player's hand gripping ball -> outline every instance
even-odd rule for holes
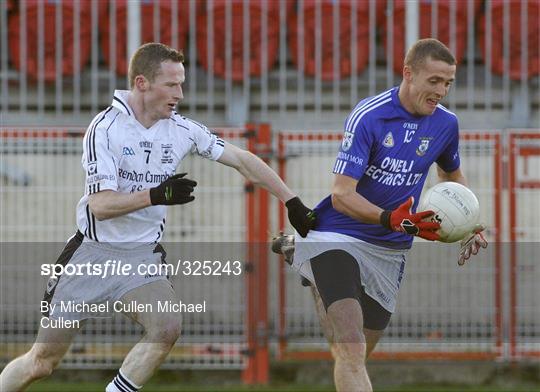
[[[402,204],[396,209],[392,211],[388,210],[382,212],[381,214],[380,221],[381,225],[393,231],[400,232],[420,237],[429,240],[434,241],[439,239],[439,235],[436,230],[440,229],[440,223],[428,221],[422,221],[434,215],[434,212],[430,210],[412,213],[412,207],[414,203],[414,197],[411,196],[407,201]]]
[[[198,183],[187,178],[182,178],[188,173],[180,173],[182,174],[177,174],[170,177],[157,186],[150,189],[150,199],[152,205],[175,205],[188,203],[196,199],[191,194]]]
[[[421,210],[432,210],[434,213],[430,220],[439,223],[441,227],[438,233],[440,237],[438,241],[450,243],[459,241],[469,237],[472,232],[476,229],[480,218],[480,208],[478,199],[470,189],[459,183],[455,182],[441,182],[426,190],[423,195],[418,207]]]
[[[292,225],[301,236],[305,238],[308,234],[309,230],[315,227],[316,219],[315,213],[310,209],[303,204],[299,197],[294,197],[286,202],[285,205],[288,210],[288,218]]]

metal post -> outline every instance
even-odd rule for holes
[[[509,179],[509,200],[510,206],[509,210],[510,236],[510,261],[509,266],[510,270],[509,277],[510,302],[509,307],[510,318],[509,333],[509,351],[510,359],[515,359],[517,353],[516,346],[516,333],[517,313],[516,309],[517,305],[516,275],[517,261],[516,263],[517,254],[515,244],[517,240],[516,226],[517,222],[516,216],[517,212],[516,203],[516,182],[515,178],[516,170],[516,161],[517,157],[516,150],[516,134],[510,133],[510,140],[508,169]]]
[[[286,326],[286,313],[285,309],[286,305],[286,280],[285,270],[287,266],[284,261],[282,256],[280,256],[281,261],[279,265],[278,276],[278,341],[277,359],[280,360],[284,358],[285,352],[287,347]],[[278,175],[286,182],[286,162],[284,134],[281,132],[277,134],[278,142]],[[278,210],[278,226],[280,231],[285,231],[286,221],[285,217],[286,213],[284,203],[279,203]]]
[[[206,87],[207,107],[207,111],[209,118],[213,117],[215,109],[214,96],[215,92],[214,87],[214,51],[214,8],[213,3],[207,1],[206,6],[206,10],[207,18],[206,22],[207,40],[207,55],[208,67]]]
[[[419,0],[410,0],[406,2],[406,19],[405,23],[406,27],[406,51],[418,40],[419,34]]]
[[[280,0],[279,15],[279,27],[280,25],[279,34],[279,111],[280,117],[284,117],[287,106],[286,98],[287,94],[286,78],[287,40],[287,4],[284,0]]]
[[[73,24],[74,22],[73,31],[73,43],[74,47],[73,56],[73,67],[74,71],[73,76],[73,108],[76,113],[80,113],[82,87],[80,71],[81,71],[81,60],[80,62],[81,55],[80,51],[81,47],[81,30],[80,26],[81,22],[81,0],[75,0],[73,6]]]
[[[385,22],[387,26],[387,32],[386,36],[387,44],[387,51],[386,58],[387,56],[386,77],[386,87],[388,88],[393,86],[394,82],[394,73],[393,71],[394,61],[394,6],[393,2],[387,2],[387,17]]]
[[[131,0],[127,2],[127,53],[126,51],[128,64],[132,55],[141,44],[141,19],[140,0]],[[128,87],[129,85],[129,79],[128,81]]]
[[[511,42],[514,45],[520,45],[520,81],[511,82],[511,124],[515,127],[526,127],[530,125],[531,111],[531,106],[528,85],[528,16],[527,11],[528,5],[525,1],[521,1],[519,20],[521,21],[520,30],[520,36],[518,41]]]
[[[62,28],[63,30],[62,16],[63,4],[59,2],[55,7],[55,55],[55,109],[57,118],[62,114],[62,80],[63,64],[62,60],[63,52],[63,46],[64,42]],[[80,46],[76,49],[80,50]]]
[[[495,138],[495,152],[493,162],[495,170],[495,191],[494,200],[497,212],[495,215],[495,245],[496,249],[495,254],[495,302],[496,346],[499,357],[504,358],[504,346],[503,348],[504,336],[503,293],[504,289],[502,255],[503,249],[502,245],[503,237],[502,229],[503,225],[502,213],[503,209],[502,205],[503,183],[503,152],[501,142],[501,134],[498,133],[492,136]]]
[[[261,4],[261,42],[260,46],[261,72],[261,89],[260,93],[261,107],[261,117],[262,121],[269,121],[268,110],[268,102],[269,96],[268,92],[269,88],[269,83],[268,74],[269,70],[268,61],[268,52],[269,44],[268,46],[269,34],[269,3],[264,0]],[[273,14],[271,18],[275,18]],[[248,78],[248,83],[251,81]]]
[[[98,86],[99,82],[98,67],[99,56],[98,47],[99,44],[98,39],[98,16],[99,18],[98,0],[92,0],[91,9],[91,38],[92,42],[91,51],[91,81],[92,81],[90,89],[91,105],[91,112],[94,113],[97,111],[98,105]],[[109,12],[108,6],[105,12]],[[78,112],[74,113],[78,116]],[[74,109],[78,111],[78,108]]]
[[[298,3],[297,33],[298,46],[297,49],[298,62],[297,77],[297,103],[298,101],[297,111],[299,118],[303,119],[305,110],[305,80],[304,76],[305,62],[305,52],[304,45],[305,39],[304,20],[305,12],[303,0],[299,0]]]
[[[350,101],[349,106],[352,107],[357,103],[358,91],[358,76],[356,71],[358,62],[358,45],[356,40],[358,28],[357,24],[358,4],[357,2],[352,2],[350,18],[351,18],[351,28],[349,40],[350,40],[351,66],[353,71],[351,75],[350,92]],[[369,71],[368,79],[371,80],[377,78],[370,66]],[[370,46],[372,43],[372,39],[374,40],[370,32]],[[370,2],[370,8],[373,6]],[[340,83],[336,81],[335,83]]]
[[[333,32],[332,30],[333,38],[333,61],[332,65],[333,73],[333,92],[332,97],[333,105],[333,109],[335,112],[339,111],[340,91],[339,90],[340,85],[339,81],[340,77],[340,44],[339,35],[340,13],[340,8],[337,2],[333,4],[333,11],[332,15],[333,19]],[[355,69],[350,70],[354,73]]]
[[[9,110],[9,103],[8,99],[9,95],[8,84],[8,48],[7,50],[8,43],[7,32],[8,28],[7,13],[7,3],[1,1],[0,6],[0,65],[1,73],[2,77],[0,78],[1,88],[1,108],[2,112],[7,114]]]
[[[376,12],[377,3],[373,0],[370,0],[369,3],[369,64],[369,95],[373,97],[376,93],[376,83],[377,79],[376,74]],[[352,102],[352,106],[356,104],[355,102]]]
[[[197,73],[196,40],[196,34],[197,28],[196,23],[197,9],[197,5],[194,0],[190,0],[189,5],[189,43],[188,41],[190,71],[188,72],[189,86],[189,93],[190,97],[189,102],[189,110],[191,115],[197,116],[196,109]]]
[[[45,32],[44,25],[45,21],[44,20],[45,4],[41,2],[38,2],[37,9],[38,17],[37,15],[38,36],[36,37],[37,41],[37,57],[38,61],[37,74],[38,79],[37,84],[37,100],[36,104],[38,109],[38,115],[43,117],[44,113],[44,89],[45,67],[45,53],[44,42]],[[35,54],[32,53],[31,56]]]
[[[249,267],[246,271],[246,284],[247,288],[246,313],[248,345],[247,352],[248,357],[247,364],[242,374],[243,381],[247,384],[266,384],[269,380],[268,313],[268,263],[267,232],[269,225],[269,192],[263,189],[254,189],[251,183],[246,183],[247,201],[247,242]],[[251,125],[246,126],[248,141],[248,150],[258,155],[267,157],[271,149],[271,129],[269,125],[265,124],[257,126]]]
[[[471,1],[467,3],[467,110],[473,110],[474,106],[475,96],[474,62],[475,52],[475,39],[474,22],[475,12],[474,3]]]
[[[314,104],[315,120],[319,121],[321,117],[322,103],[322,86],[321,82],[322,76],[322,12],[322,5],[320,1],[316,1],[315,6],[315,29],[314,33],[315,43],[315,67],[314,90]]]

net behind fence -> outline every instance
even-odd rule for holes
[[[2,129],[0,149],[3,184],[0,192],[2,207],[1,229],[2,253],[1,274],[2,278],[0,319],[2,325],[0,361],[7,361],[27,349],[34,339],[41,317],[38,306],[43,295],[47,280],[47,276],[40,276],[40,264],[55,262],[66,241],[75,231],[75,207],[84,190],[84,174],[81,163],[83,129]],[[245,254],[246,222],[244,179],[240,174],[224,166],[199,157],[188,157],[177,170],[197,180],[196,202],[168,210],[164,242],[168,255],[167,261],[175,265],[180,260],[200,260],[204,257],[225,258]],[[164,367],[243,368],[245,357],[242,353],[246,346],[245,309],[246,305],[244,274],[218,277],[179,275],[170,277],[178,298],[186,303],[206,303],[206,312],[186,315],[183,319],[182,338],[168,358]],[[142,328],[124,316],[117,315],[111,320],[96,319],[88,321],[62,365],[70,367],[117,367],[133,343],[140,339]],[[222,137],[241,147],[246,147],[243,129],[216,129]]]
[[[373,358],[417,358],[476,359],[538,356],[539,327],[537,245],[540,241],[538,209],[538,132],[517,136],[510,132],[509,144],[500,132],[463,132],[461,142],[462,167],[472,189],[480,200],[482,221],[486,224],[490,247],[466,267],[457,268],[458,246],[417,242],[410,253],[396,312]],[[194,204],[169,209],[164,241],[173,245],[172,258],[191,257],[212,253],[226,257],[227,249],[246,256],[244,267],[259,272],[249,286],[247,277],[220,279],[188,279],[175,275],[172,280],[178,297],[187,303],[207,299],[207,312],[184,316],[182,337],[167,360],[165,367],[214,368],[245,368],[249,358],[261,359],[251,375],[262,381],[268,374],[256,375],[257,371],[268,366],[269,344],[278,341],[280,358],[316,358],[327,349],[309,290],[301,287],[299,276],[286,265],[277,264],[266,266],[268,243],[255,251],[242,248],[248,241],[265,241],[276,227],[287,228],[282,204],[279,213],[267,195],[254,192],[235,171],[195,156],[184,161],[178,171],[185,171],[199,183]],[[75,230],[75,205],[83,192],[84,174],[80,164],[83,129],[5,129],[1,131],[1,224],[2,260],[0,361],[5,362],[27,349],[34,339],[40,317],[36,304],[41,300],[47,279],[39,275],[39,264],[54,263],[66,240]],[[332,182],[331,174],[342,132],[277,132],[277,163],[281,175],[307,205],[313,206],[329,193]],[[130,320],[117,316],[111,320],[90,320],[63,362],[64,367],[116,367],[143,331]],[[243,128],[217,130],[223,138],[242,147],[254,148],[262,158],[271,158],[269,128],[263,141]],[[431,187],[436,181],[435,172],[431,172],[426,184]],[[504,164],[508,164],[509,186],[505,186]],[[266,297],[267,289],[276,294]]]
[[[461,150],[462,168],[471,188],[479,198],[482,218],[487,227],[489,240],[495,244],[466,267],[458,268],[457,261],[459,248],[457,244],[435,244],[420,240],[416,242],[409,254],[406,270],[399,296],[396,312],[374,357],[424,356],[428,353],[438,356],[455,357],[492,357],[499,353],[502,339],[500,303],[501,297],[500,273],[501,257],[501,213],[500,205],[503,191],[501,185],[501,142],[498,134],[468,132],[461,135]],[[342,137],[342,132],[315,133],[311,132],[284,132],[279,134],[278,142],[281,174],[291,183],[308,204],[314,205],[329,194],[333,177],[331,172]],[[300,286],[298,274],[286,267],[281,294],[287,300],[282,300],[280,310],[280,336],[285,337],[288,352],[282,353],[287,357],[307,357],[302,351],[311,351],[312,358],[318,356],[317,350],[326,346],[315,310],[310,291]],[[426,182],[428,188],[436,183],[436,175],[433,167]]]

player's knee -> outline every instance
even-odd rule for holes
[[[336,343],[351,343],[353,344],[366,343],[365,337],[362,331],[354,322],[347,320],[337,320],[333,325],[333,338]]]
[[[339,331],[337,338],[337,342],[340,343],[346,343],[357,344],[364,343],[365,346],[365,338],[364,338],[362,333],[355,328],[350,328],[350,329]]]
[[[41,355],[40,353],[31,351],[28,355],[30,360],[30,370],[32,379],[35,380],[43,378],[50,376],[55,368],[59,361],[53,357]]]
[[[147,332],[155,343],[162,343],[170,345],[174,345],[176,341],[177,341],[181,334],[181,318],[172,316],[164,318],[157,324],[149,329]]]
[[[341,361],[341,363],[345,365],[354,369],[358,369],[365,366],[366,360],[366,347],[365,343],[341,343],[335,345],[334,351],[335,359]]]
[[[365,364],[367,346],[362,332],[355,328],[349,328],[347,329],[342,329],[337,336],[337,341],[334,346],[334,355],[347,363],[355,366],[359,365],[362,366]]]
[[[331,355],[335,361],[338,356],[338,349],[336,343],[329,343],[329,348]]]

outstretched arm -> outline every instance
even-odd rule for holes
[[[254,154],[229,143],[225,142],[224,150],[218,161],[223,164],[234,168],[242,174],[249,181],[256,185],[261,186],[269,191],[275,196],[284,202],[288,201],[296,196],[281,179],[267,164]]]
[[[290,222],[301,236],[305,237],[309,231],[315,224],[315,217],[313,211],[306,207],[274,171],[263,161],[251,152],[244,150],[229,143],[225,142],[224,150],[218,161],[223,164],[234,168],[242,174],[247,179],[256,185],[261,186],[266,189],[279,199],[286,205]]]

